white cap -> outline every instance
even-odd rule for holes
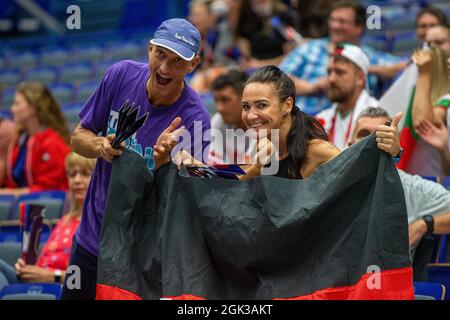
[[[369,59],[362,49],[358,46],[351,44],[344,43],[346,44],[338,44],[332,56],[342,56],[349,60],[362,70],[367,76],[368,70],[370,64]]]

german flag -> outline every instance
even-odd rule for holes
[[[162,167],[152,175],[138,155],[128,150],[113,162],[112,174],[101,236],[98,267],[97,299],[365,299],[414,299],[413,280],[409,253],[406,208],[402,186],[396,169],[390,156],[378,149],[373,135],[344,151],[341,155],[319,167],[307,180],[292,180],[264,175],[247,181],[185,177],[172,163]]]

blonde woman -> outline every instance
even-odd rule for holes
[[[37,265],[26,265],[22,259],[19,258],[14,268],[0,259],[0,288],[4,285],[20,281],[23,282],[54,282],[63,283],[66,269],[68,265],[72,244],[72,239],[81,220],[84,201],[96,160],[86,158],[71,151],[65,160],[65,165],[69,187],[68,195],[70,204],[69,212],[60,219],[43,248],[36,264]]]
[[[9,148],[6,163],[5,189],[0,189],[0,194],[13,194],[18,195],[34,191],[51,190],[67,190],[67,180],[64,167],[64,160],[69,151],[68,143],[69,135],[65,120],[58,103],[47,87],[37,82],[22,82],[17,87],[11,110],[14,123],[18,129],[14,142]]]
[[[433,47],[428,50],[423,50],[415,52],[412,58],[418,67],[419,74],[416,84],[416,90],[413,104],[412,115],[414,128],[421,138],[417,141],[411,161],[405,171],[423,176],[437,176],[442,178],[447,175],[450,175],[450,155],[448,137],[449,116],[448,107],[450,104],[450,76],[447,66],[447,57],[443,50]]]

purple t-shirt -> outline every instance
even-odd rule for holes
[[[96,90],[83,107],[79,114],[82,127],[102,136],[115,133],[118,117],[118,111],[126,100],[140,107],[139,116],[149,111],[149,116],[144,126],[139,129],[137,133],[126,141],[126,147],[142,156],[150,171],[154,168],[153,148],[161,132],[166,129],[176,116],[182,117],[182,123],[190,134],[191,141],[181,140],[182,145],[191,142],[191,152],[198,160],[202,159],[201,155],[206,153],[201,149],[208,149],[210,137],[210,117],[202,101],[195,92],[186,83],[179,99],[172,106],[155,107],[150,104],[146,92],[146,83],[150,75],[149,65],[127,60],[116,63],[110,67]],[[97,257],[100,231],[103,218],[112,166],[107,162],[99,158],[92,176],[84,204],[82,220],[76,234],[77,243],[93,255]]]

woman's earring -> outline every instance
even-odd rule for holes
[[[284,111],[283,116],[287,116],[288,114],[289,113],[285,112]]]

